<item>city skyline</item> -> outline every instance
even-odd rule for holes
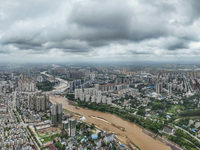
[[[87,0],[51,1],[47,0],[39,1],[13,1],[9,0],[0,2],[0,55],[1,62],[17,62],[21,63],[32,62],[68,62],[72,61],[95,62],[101,62],[108,61],[112,62],[125,61],[188,61],[199,61],[198,58],[200,56],[199,27],[200,20],[199,9],[199,4],[197,0],[184,1],[178,0],[163,1],[141,0],[130,1],[126,0],[105,0],[101,1],[97,0]]]
[[[74,149],[110,149],[114,150],[119,149],[127,150],[131,149],[142,150],[146,150],[195,149],[200,149],[200,64],[166,64],[161,62],[152,64],[123,63],[119,64],[110,64],[82,63],[81,65],[68,63],[62,64],[38,64],[30,65],[30,63],[13,65],[5,64],[0,64],[0,138],[0,149],[6,150],[11,149],[32,150],[55,149],[61,150]]]

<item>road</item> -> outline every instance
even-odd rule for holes
[[[20,124],[26,129],[27,138],[29,134],[30,138],[31,137],[30,139],[35,146],[36,146],[37,150],[40,150],[40,148],[35,140],[32,136],[30,132],[27,127],[28,127],[28,124],[24,123],[23,119],[22,119],[21,115],[19,115],[18,111],[14,111],[16,112],[16,114],[20,120]]]
[[[186,130],[180,127],[176,126],[175,127],[179,129],[180,129],[185,132],[187,133],[194,138],[199,142],[200,142],[200,139],[199,139],[190,133]]]

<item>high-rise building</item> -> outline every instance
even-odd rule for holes
[[[30,79],[26,79],[28,78],[24,79],[20,79],[18,82],[18,90],[20,91],[31,92],[35,92],[36,90],[36,82],[34,80]]]
[[[76,89],[81,87],[81,80],[74,80],[76,81],[71,81],[70,84],[70,90],[73,91]]]
[[[156,92],[157,94],[161,94],[162,92],[162,83],[157,83],[156,86]]]
[[[76,119],[74,118],[70,118],[69,120],[68,131],[68,135],[71,136],[75,136],[76,134]]]
[[[57,123],[57,105],[52,105],[51,108],[51,120],[53,125],[56,125]]]
[[[38,111],[44,111],[50,107],[48,106],[49,100],[49,96],[41,92],[37,92],[39,93],[31,94],[29,95],[28,100],[28,104],[30,109],[33,110],[40,112]]]
[[[66,120],[62,122],[62,129],[64,130],[68,130],[69,123],[68,120]]]
[[[53,125],[56,125],[62,123],[62,104],[53,104],[51,107],[51,120]]]
[[[168,95],[171,96],[172,94],[172,84],[170,82],[168,85]]]
[[[41,109],[41,106],[43,105],[40,105],[42,101],[42,97],[40,96],[36,96],[34,100],[35,100],[35,109],[38,113]]]
[[[35,99],[33,94],[30,94],[28,97],[28,105],[31,110],[34,110],[35,106],[35,100],[33,99]]]
[[[147,82],[149,86],[152,82],[152,78],[151,77],[147,77]]]
[[[57,104],[57,108],[58,118],[57,122],[60,123],[62,123],[62,104]]]
[[[62,122],[62,130],[65,130],[68,134],[68,136],[75,136],[76,134],[76,119],[74,118],[70,118],[70,119],[63,121]]]
[[[94,87],[96,90],[99,90],[99,84],[95,84]]]

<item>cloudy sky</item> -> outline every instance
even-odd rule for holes
[[[198,61],[200,57],[200,0],[111,0],[0,0],[0,62],[41,62],[88,61]]]

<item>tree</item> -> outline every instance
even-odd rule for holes
[[[91,150],[91,147],[89,146],[86,148],[89,150]]]
[[[144,107],[140,107],[138,110],[137,114],[143,116],[145,116],[145,108]]]
[[[94,123],[93,124],[92,122],[91,129],[94,129],[95,128]]]
[[[55,146],[57,149],[61,149],[62,148],[62,144],[58,142],[55,144]]]
[[[61,150],[65,150],[66,148],[66,147],[63,143]]]

